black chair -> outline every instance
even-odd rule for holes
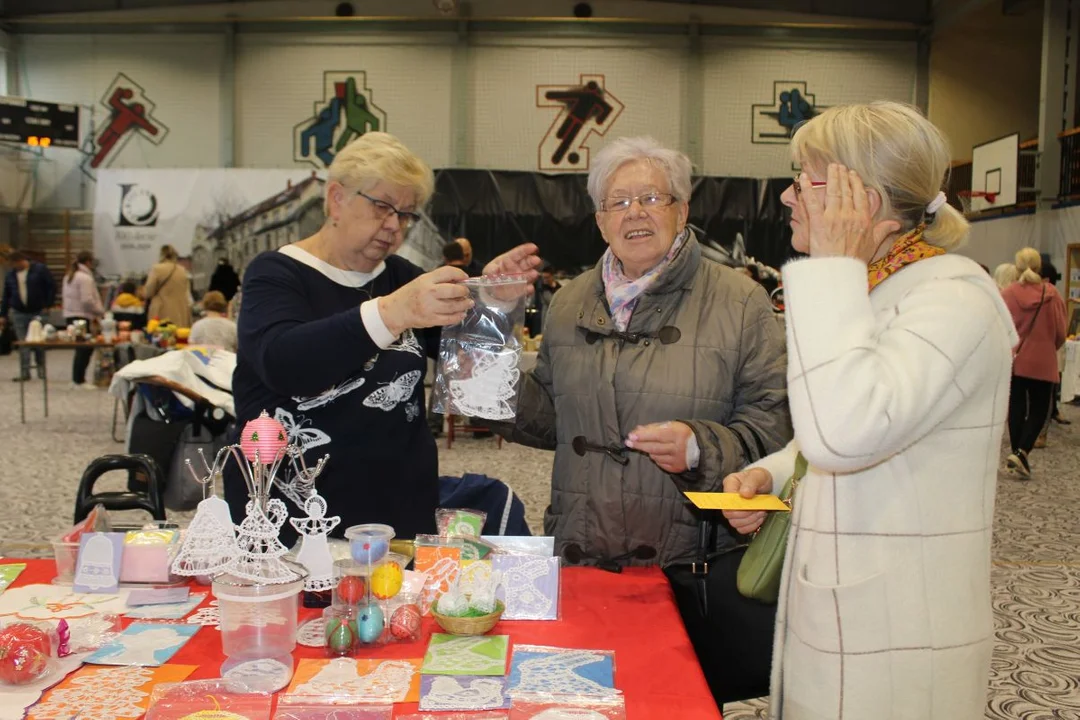
[[[85,519],[95,505],[100,504],[107,510],[144,510],[150,513],[154,520],[166,521],[164,498],[164,477],[158,465],[151,456],[143,454],[112,454],[97,458],[88,465],[79,483],[75,505],[74,522],[78,523]],[[129,487],[145,487],[146,491],[113,491],[93,493],[94,485],[101,476],[111,471],[128,471]],[[135,479],[138,472],[146,479],[145,483]]]

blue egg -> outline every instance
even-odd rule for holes
[[[364,535],[351,538],[350,543],[351,554],[354,561],[371,565],[381,561],[389,551],[389,543],[383,536]]]
[[[359,609],[357,625],[358,631],[358,636],[361,642],[368,643],[372,643],[379,639],[384,629],[385,622],[383,613],[380,607],[376,605],[367,605]]]

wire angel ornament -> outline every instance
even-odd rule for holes
[[[333,560],[329,547],[327,536],[340,522],[340,516],[324,517],[327,510],[326,500],[313,490],[303,506],[308,518],[290,518],[289,522],[302,537],[300,549],[296,558],[308,571],[308,577],[305,583],[305,591],[319,592],[331,589],[333,585]]]

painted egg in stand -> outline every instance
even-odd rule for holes
[[[384,615],[381,609],[376,605],[368,605],[360,609],[357,623],[359,638],[363,643],[372,643],[379,639],[384,629],[385,623]]]
[[[378,599],[386,600],[396,595],[401,589],[403,582],[403,573],[400,565],[396,562],[390,561],[377,567],[372,573],[370,582],[372,593]]]
[[[343,602],[350,605],[358,605],[364,597],[365,589],[364,579],[359,576],[347,575],[342,577],[338,584],[337,590],[338,598]]]
[[[265,409],[258,418],[250,421],[245,425],[240,437],[240,446],[245,457],[251,462],[255,462],[257,453],[260,464],[268,465],[274,463],[276,459],[284,454],[284,449],[288,443],[287,433],[283,425],[278,421],[267,414]]]
[[[406,604],[397,608],[391,616],[390,631],[395,638],[403,640],[416,638],[420,630],[422,619],[419,607],[414,604]]]
[[[361,536],[350,539],[350,543],[351,555],[356,562],[367,564],[373,564],[383,558],[389,552],[389,542],[381,537],[375,536]]]
[[[333,654],[343,655],[350,651],[358,635],[358,627],[355,619],[349,618],[328,618],[326,626],[326,634],[327,646]]]
[[[0,681],[10,684],[26,684],[39,678],[47,671],[52,645],[49,634],[43,629],[29,623],[17,623],[0,630]]]

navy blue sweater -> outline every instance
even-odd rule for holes
[[[48,309],[54,304],[56,296],[56,287],[50,271],[44,264],[36,262],[30,262],[26,280],[27,300],[25,306],[19,296],[16,270],[10,270],[5,278],[2,297],[0,301],[0,317],[6,317],[9,309],[36,314]]]
[[[265,410],[283,422],[293,443],[302,445],[309,468],[328,452],[330,459],[315,485],[328,504],[328,515],[340,515],[342,520],[332,534],[339,537],[349,525],[368,522],[391,524],[402,539],[436,531],[434,514],[438,504],[437,448],[426,422],[423,381],[428,356],[436,356],[440,330],[408,331],[390,348],[380,351],[364,327],[358,306],[366,300],[391,293],[424,272],[419,267],[395,255],[387,258],[385,271],[361,289],[338,284],[315,269],[278,252],[266,252],[254,259],[244,273],[238,330],[239,348],[233,386],[239,428]],[[232,461],[225,472],[225,492],[235,523],[242,521],[248,490]],[[285,496],[291,516],[306,516],[290,495],[275,489],[275,496]],[[289,545],[298,537],[289,523],[285,523],[280,538]]]

